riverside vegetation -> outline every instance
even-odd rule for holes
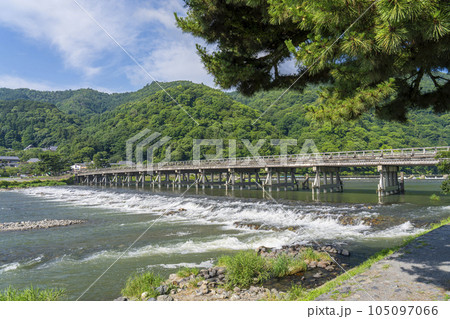
[[[50,180],[42,180],[38,179],[27,181],[10,181],[0,180],[0,189],[17,188],[37,187],[48,186],[62,186],[72,184],[73,181],[72,178],[64,178],[66,179]]]
[[[209,269],[184,268],[169,276],[167,280],[151,272],[136,274],[129,278],[120,298],[115,300],[156,300],[161,301],[184,300],[302,300],[307,301],[315,300],[318,296],[331,291],[352,277],[363,272],[377,262],[392,254],[410,243],[416,238],[442,226],[450,223],[450,217],[436,224],[430,225],[429,229],[419,234],[406,238],[401,245],[380,251],[359,265],[340,274],[336,270],[337,266],[334,262],[337,255],[349,255],[347,251],[341,251],[329,246],[314,249],[310,247],[294,246],[285,247],[279,250],[272,250],[265,247],[258,248],[256,252],[252,251],[242,251],[233,256],[224,256],[218,259],[217,265]],[[300,274],[304,280],[305,274],[314,269],[320,269],[321,273],[326,270],[332,271],[332,279],[309,287],[304,284],[294,284],[288,289],[282,291],[265,287],[270,279],[286,277],[290,275]],[[314,277],[319,279],[323,274]]]
[[[60,289],[42,289],[31,286],[21,290],[10,287],[0,292],[0,301],[54,301],[61,300],[64,296],[64,290]]]

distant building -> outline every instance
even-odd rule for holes
[[[110,166],[126,166],[131,165],[134,163],[129,164],[131,163],[127,161],[120,161],[116,163],[110,163]]]
[[[18,167],[20,162],[20,161],[19,157],[13,156],[0,156],[0,167]]]
[[[42,148],[42,151],[50,151],[54,152],[57,151],[58,147],[56,146],[50,146],[46,148]]]
[[[87,169],[89,163],[77,163],[71,166],[71,168],[72,170],[77,171],[84,169]]]
[[[31,158],[26,162],[29,163],[35,163],[40,162],[40,159],[36,158]]]

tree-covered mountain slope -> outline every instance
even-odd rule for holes
[[[135,92],[117,93],[107,93],[101,92],[91,89],[85,89],[58,91],[41,91],[26,89],[16,89],[0,88],[0,100],[27,100],[43,102],[53,104],[57,106],[62,111],[69,114],[75,114],[81,116],[103,113],[127,102],[134,101],[150,95],[161,90],[169,87],[188,82],[180,81],[174,81],[176,82],[160,83],[161,88],[157,83],[153,82],[147,85],[141,89]]]

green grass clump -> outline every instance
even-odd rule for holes
[[[177,271],[177,276],[181,278],[189,277],[189,276],[193,275],[197,276],[199,272],[199,269],[197,268],[192,268],[184,267]]]
[[[436,201],[440,201],[440,196],[436,195],[437,194],[433,194],[430,196],[430,200]]]
[[[287,299],[285,300],[293,301],[303,299],[308,295],[308,293],[306,289],[299,285],[292,285],[290,290],[287,293],[285,298]]]
[[[157,286],[158,287],[164,282],[164,278],[151,272],[147,272],[140,274],[135,274],[128,278],[125,288],[123,288],[121,292],[123,296],[130,298],[135,298],[140,299],[143,292],[147,292],[149,298],[155,298],[160,294],[156,290]]]
[[[265,259],[253,251],[243,251],[233,256],[224,256],[219,259],[218,265],[225,266],[227,270],[226,274],[227,280],[227,288],[239,287],[244,288],[249,287],[250,285],[259,283],[270,278],[270,267],[266,259]]]
[[[278,256],[274,259],[269,262],[271,270],[271,275],[275,277],[282,277],[302,271],[306,271],[307,265],[302,259],[289,256],[284,254]]]
[[[314,248],[308,247],[301,253],[301,258],[304,260],[316,261],[325,260],[331,260],[331,258],[329,255],[329,254],[322,252],[318,252],[313,249]]]
[[[31,286],[22,290],[13,288],[11,286],[6,289],[0,292],[0,301],[56,301],[61,299],[64,295],[64,290],[60,289],[45,289],[35,288]]]

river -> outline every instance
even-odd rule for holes
[[[75,300],[113,263],[122,256],[84,296],[82,300],[111,300],[120,295],[120,291],[129,275],[135,272],[150,270],[166,275],[183,266],[196,267],[209,267],[221,254],[229,254],[242,249],[253,249],[263,245],[273,247],[294,243],[313,244],[330,244],[351,250],[350,264],[356,264],[376,251],[400,243],[406,236],[419,232],[430,223],[440,220],[450,215],[450,198],[442,195],[439,201],[429,199],[431,194],[439,194],[440,180],[406,180],[406,194],[389,196],[380,203],[375,191],[377,179],[344,180],[345,193],[329,193],[313,199],[310,191],[285,191],[266,193],[258,190],[192,189],[157,189],[70,186],[64,187],[42,187],[0,192],[0,222],[51,219],[84,219],[87,223],[66,227],[16,232],[0,232],[0,290],[10,286],[21,288],[29,286],[64,288],[69,300]],[[128,247],[148,228],[147,232],[127,251]],[[162,215],[166,211],[177,211],[169,215]]]

